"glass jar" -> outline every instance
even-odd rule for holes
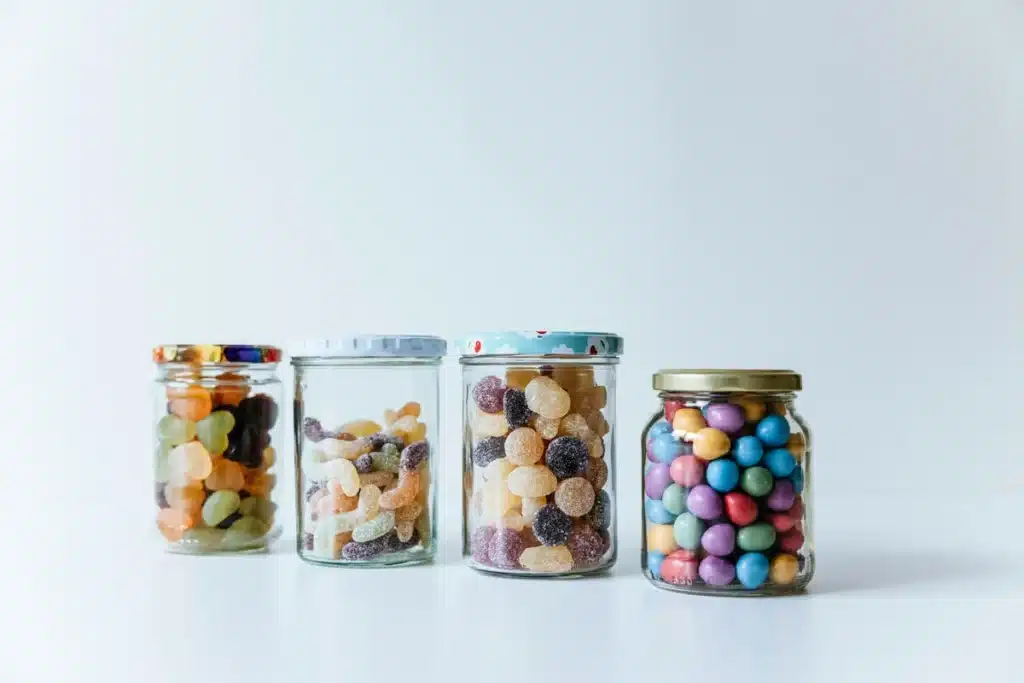
[[[575,576],[609,569],[616,560],[614,476],[616,367],[622,350],[622,338],[603,332],[506,332],[471,336],[460,345],[463,387],[463,554],[469,566],[486,572],[518,575]]]
[[[432,336],[359,335],[341,339],[303,342],[290,351],[295,372],[295,421],[297,487],[297,553],[307,561],[335,565],[391,566],[430,562],[436,548],[436,454],[439,442],[439,368],[447,346],[445,340]]]
[[[264,550],[281,532],[275,522],[276,448],[281,442],[278,426],[281,384],[275,373],[281,350],[270,346],[230,345],[170,345],[153,348],[153,358],[158,367],[155,396],[155,497],[158,508],[156,524],[171,551],[197,554]]]
[[[814,557],[810,525],[810,436],[807,425],[794,408],[795,393],[801,389],[801,376],[789,370],[661,370],[652,379],[663,405],[643,431],[644,467],[644,547],[641,560],[644,573],[659,588],[701,594],[758,595],[795,593],[804,590],[814,573]]]

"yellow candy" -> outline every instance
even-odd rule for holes
[[[400,417],[397,411],[391,410],[389,409],[384,411],[384,416],[383,414],[385,425],[388,427],[392,426],[397,420]]]
[[[398,417],[411,416],[418,418],[421,413],[421,406],[419,403],[410,401],[406,403],[398,410]]]
[[[749,396],[743,396],[731,401],[742,408],[747,422],[759,422],[764,416],[767,409],[763,401],[755,397]]]
[[[673,416],[672,426],[674,431],[690,433],[698,432],[707,427],[705,419],[701,411],[697,408],[679,408]]]
[[[648,551],[655,551],[667,555],[677,549],[678,545],[675,539],[672,525],[649,524],[647,530],[647,547]]]
[[[558,483],[554,474],[546,466],[540,465],[518,467],[508,476],[507,483],[508,489],[517,496],[524,497],[534,497],[547,496],[555,491]]]
[[[491,436],[503,436],[509,432],[509,425],[503,413],[497,413],[491,414],[482,412],[478,408],[474,407],[474,414],[471,423],[471,430],[475,436],[481,438]]]
[[[539,510],[547,504],[547,500],[545,496],[537,497],[525,497],[521,498],[521,509],[524,522],[528,524],[532,523],[534,517]]]
[[[569,412],[571,397],[556,381],[548,377],[542,376],[533,378],[524,390],[529,408],[536,413],[549,419],[559,420]]]
[[[507,368],[505,375],[505,380],[508,387],[520,390],[524,390],[528,383],[540,375],[537,370],[528,368]]]
[[[799,569],[799,564],[797,559],[794,555],[788,554],[779,554],[772,560],[769,574],[771,582],[782,585],[791,584],[796,580]]]
[[[489,468],[499,461],[506,461],[510,466],[508,472],[516,465],[533,465],[540,460],[544,452],[544,442],[535,430],[528,427],[522,427],[512,431],[506,438],[504,446],[506,457],[492,462],[488,467]]]
[[[378,432],[382,429],[380,425],[371,420],[355,420],[342,426],[339,431],[351,434],[357,437],[367,437]]]
[[[791,434],[786,446],[795,459],[798,463],[802,461],[806,448],[806,441],[804,435],[798,432]]]
[[[580,413],[570,413],[561,419],[558,430],[558,436],[570,436],[578,438],[585,441],[592,435],[592,431],[585,418]]]
[[[554,439],[557,435],[560,423],[560,419],[549,419],[539,415],[535,415],[530,418],[530,425],[543,439],[548,440]]]
[[[533,571],[552,573],[565,572],[571,570],[573,563],[571,552],[565,545],[558,546],[542,546],[529,548],[523,551],[519,559],[520,564],[526,569]]]
[[[730,445],[730,441],[727,435],[718,429],[706,427],[697,432],[694,436],[692,442],[694,455],[704,460],[714,460],[724,455],[729,451]]]
[[[407,433],[407,443],[413,443],[424,440],[426,436],[427,428],[426,424],[421,422],[417,422],[416,427]]]

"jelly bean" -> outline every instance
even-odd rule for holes
[[[716,519],[722,515],[723,507],[721,496],[713,489],[709,486],[703,484],[693,487],[688,493],[686,505],[689,512],[702,519],[709,520]]]
[[[518,467],[509,475],[507,482],[508,489],[516,495],[523,497],[536,497],[549,495],[556,490],[558,483],[557,479],[550,469],[542,465]]]
[[[722,586],[727,585],[732,582],[735,577],[735,568],[733,564],[727,560],[714,556],[707,556],[700,562],[699,569],[699,576],[705,583],[715,586]]]
[[[719,556],[726,556],[732,553],[735,547],[736,541],[736,533],[735,529],[731,524],[725,523],[711,525],[703,534],[701,540],[701,545],[709,554]]]
[[[170,505],[166,498],[164,491],[165,484],[158,481],[155,484],[155,500],[159,508],[165,508],[170,507]]]
[[[588,460],[587,469],[585,476],[595,490],[603,488],[607,482],[609,473],[608,467],[604,460],[597,458],[592,458]]]
[[[797,465],[789,477],[794,486],[794,490],[799,494],[802,493],[805,485],[805,477],[803,468],[799,465]]]
[[[488,561],[494,566],[507,569],[518,568],[519,564],[519,558],[525,548],[525,544],[520,533],[513,529],[499,527],[491,537],[488,546]]]
[[[672,419],[672,427],[674,432],[681,434],[694,434],[707,427],[707,424],[703,414],[698,408],[688,407],[677,409]]]
[[[238,541],[237,536],[262,537],[269,531],[269,526],[265,521],[253,516],[241,516],[230,525],[229,531],[234,532],[231,537]],[[225,540],[229,540],[229,536],[225,535]]]
[[[607,491],[601,490],[596,493],[593,509],[587,514],[586,521],[594,528],[600,532],[604,532],[610,527],[612,519],[612,508],[611,499]]]
[[[799,564],[797,558],[793,555],[784,553],[780,553],[773,558],[771,562],[770,571],[769,575],[772,582],[781,585],[788,585],[795,581],[799,571]]]
[[[380,512],[377,516],[357,526],[352,533],[352,540],[356,542],[363,543],[376,539],[391,531],[396,524],[394,510],[385,510]]]
[[[780,478],[788,477],[792,472],[796,465],[795,460],[792,455],[787,449],[781,448],[769,450],[765,455],[763,464],[768,468],[775,477]]]
[[[519,562],[522,567],[531,571],[551,573],[557,573],[566,572],[572,569],[573,561],[571,553],[565,545],[558,546],[540,546],[525,549],[520,556]]]
[[[733,456],[738,464],[744,467],[750,467],[760,462],[764,454],[764,448],[760,440],[755,436],[742,436],[736,440],[733,446]]]
[[[758,398],[750,396],[744,396],[733,399],[732,402],[739,406],[744,412],[745,421],[755,423],[761,420],[764,416],[767,409],[764,402]]]
[[[212,396],[214,405],[219,406],[236,406],[248,395],[250,388],[243,375],[232,372],[224,372],[216,376],[217,382],[213,390]]]
[[[360,483],[359,474],[351,460],[343,459],[338,459],[332,460],[324,464],[323,471],[326,477],[339,483],[345,495],[350,496],[354,496],[358,494],[360,487]]]
[[[154,456],[154,477],[156,482],[161,484],[166,483],[171,480],[171,469],[169,461],[169,454],[172,448],[168,443],[157,443]]]
[[[560,425],[560,419],[551,419],[538,415],[532,415],[529,424],[544,440],[550,440],[556,438],[559,425]]]
[[[670,469],[669,465],[659,463],[651,466],[645,474],[645,492],[648,497],[652,499],[660,500],[666,488],[673,483],[670,474]]]
[[[767,507],[774,511],[785,511],[792,507],[796,498],[796,493],[792,482],[787,479],[780,479],[775,482],[774,487],[765,500]]]
[[[189,485],[185,486],[176,486],[168,484],[163,489],[163,496],[169,507],[192,513],[197,517],[205,498],[206,494],[201,484],[197,482],[193,482]]]
[[[196,423],[171,414],[161,418],[157,424],[158,438],[165,444],[172,447],[177,446],[192,440],[196,437]]]
[[[704,464],[694,456],[690,455],[684,455],[673,460],[670,466],[670,476],[673,481],[683,487],[689,488],[702,483],[704,476]]]
[[[798,463],[802,461],[806,448],[806,442],[804,434],[800,432],[795,432],[790,435],[785,446],[790,452],[794,458]]]
[[[474,386],[471,392],[473,398],[480,410],[486,413],[497,413],[503,411],[503,401],[506,387],[500,378],[493,376],[487,376],[478,381]]]
[[[236,423],[235,427],[229,435],[229,446],[223,453],[224,457],[248,467],[258,467],[262,462],[263,452],[269,444],[269,433],[256,426]]]
[[[780,550],[790,553],[796,553],[804,546],[804,535],[798,528],[794,528],[789,531],[780,534],[778,538]]]
[[[157,525],[159,530],[166,540],[173,542],[177,542],[181,540],[187,530],[193,527],[195,523],[195,519],[189,512],[171,507],[167,508],[161,509],[157,515]]]
[[[730,445],[730,441],[727,435],[723,432],[717,429],[711,427],[702,429],[692,436],[692,440],[693,452],[695,456],[704,460],[712,460],[720,457],[724,455],[729,451]]]
[[[426,461],[429,455],[429,446],[428,442],[424,440],[420,440],[411,443],[402,450],[399,465],[401,469],[407,471],[416,470],[422,463]]]
[[[757,425],[756,434],[765,446],[772,447],[780,447],[787,443],[790,435],[790,429],[786,418],[776,414],[765,416]]]
[[[651,449],[655,460],[662,463],[670,463],[678,457],[684,455],[684,448],[682,442],[675,439],[671,433],[658,435],[653,441]]]
[[[739,406],[729,403],[713,403],[706,406],[705,410],[703,411],[707,426],[718,429],[728,434],[732,434],[737,432],[745,425],[745,415],[743,409]]]
[[[763,551],[768,549],[775,543],[776,537],[776,531],[770,524],[764,523],[757,523],[741,528],[737,534],[736,543],[741,550],[748,551]]]
[[[589,454],[586,444],[578,438],[568,436],[556,437],[549,443],[544,456],[546,465],[559,481],[569,478],[581,476],[585,473]]]
[[[693,554],[685,550],[677,550],[665,557],[661,565],[661,574],[664,581],[674,585],[690,585],[697,579],[699,562]]]
[[[569,394],[552,379],[548,377],[540,376],[531,380],[524,390],[529,408],[537,414],[549,419],[562,419],[569,411],[571,400]]]
[[[504,456],[514,465],[532,465],[538,462],[544,454],[544,441],[536,431],[528,427],[519,427],[511,432],[504,440],[503,449]]]
[[[521,514],[525,523],[532,524],[532,521],[537,512],[547,503],[545,495],[537,497],[521,497]]]
[[[213,406],[213,398],[208,390],[198,385],[191,385],[184,388],[168,388],[167,393],[169,401],[169,411],[180,418],[194,422],[199,422],[211,413]]]
[[[505,383],[511,389],[524,390],[531,380],[541,375],[537,370],[530,368],[508,367],[505,372]]]
[[[724,497],[725,512],[731,522],[739,526],[745,526],[750,524],[757,518],[758,512],[758,508],[756,503],[749,495],[736,491],[728,493]]]
[[[571,477],[560,482],[554,494],[554,503],[560,510],[570,517],[581,517],[585,515],[592,509],[595,498],[595,489],[587,479],[580,477]]]
[[[770,471],[764,467],[756,466],[746,469],[741,476],[740,485],[742,489],[752,496],[763,496],[770,492],[774,484],[774,479]]]
[[[202,507],[202,519],[205,524],[212,527],[217,525],[231,514],[238,510],[241,500],[238,493],[233,491],[224,490],[213,492],[208,496]]]
[[[220,529],[202,528],[192,528],[185,531],[180,540],[181,545],[194,549],[200,552],[214,552],[223,549],[223,541],[225,537],[225,532]]]
[[[693,551],[697,550],[701,545],[701,538],[705,529],[704,524],[697,516],[689,512],[679,514],[673,525],[673,531],[674,539],[678,546]]]
[[[736,563],[735,569],[736,573],[736,577],[743,586],[748,589],[755,589],[759,587],[767,580],[769,573],[769,562],[766,556],[761,553],[755,552],[749,552],[740,556]]]
[[[584,441],[590,437],[593,433],[585,418],[578,413],[569,413],[560,420],[558,432],[558,436],[572,436]]]
[[[660,501],[667,512],[674,517],[686,511],[686,499],[688,495],[688,490],[675,482],[666,488],[663,493]]]
[[[381,495],[379,502],[381,508],[387,510],[393,510],[406,505],[413,501],[419,491],[420,483],[420,474],[416,471],[408,471],[404,470],[400,473],[397,487],[388,491]]]
[[[674,514],[668,511],[662,501],[645,498],[645,513],[649,522],[662,525],[671,525],[679,514]]]
[[[237,492],[242,490],[246,485],[245,475],[241,465],[235,462],[222,458],[218,458],[204,484],[206,488],[212,491],[221,490],[232,490]]]
[[[714,489],[719,492],[724,493],[731,491],[738,485],[740,476],[739,469],[733,460],[726,458],[722,458],[710,462],[707,467],[706,476],[708,484]]]
[[[671,424],[674,420],[674,416],[677,411],[686,407],[685,401],[675,400],[667,400],[663,402],[664,412],[664,417],[667,422]]]
[[[656,551],[648,551],[647,556],[647,568],[654,579],[661,579],[661,567],[666,555]]]

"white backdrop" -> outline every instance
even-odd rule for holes
[[[620,370],[618,454],[620,561],[635,569],[639,539],[638,431],[656,404],[649,377],[660,367],[790,367],[805,374],[802,411],[816,430],[815,499],[820,544],[848,533],[935,534],[947,548],[979,537],[970,529],[941,538],[942,519],[920,519],[920,528],[868,529],[859,521],[865,510],[966,503],[976,518],[1021,508],[1022,257],[1024,253],[1024,12],[1008,0],[863,3],[542,2],[65,2],[0,0],[0,225],[3,230],[3,469],[0,486],[13,566],[81,551],[110,560],[151,551],[149,347],[162,342],[226,341],[269,342],[355,330],[440,334],[497,328],[604,329],[623,334],[626,350]],[[448,558],[458,552],[457,363],[449,359],[445,467]],[[48,624],[20,632],[25,642],[62,622],[51,591],[70,579],[61,570],[15,572],[16,593],[50,607]]]

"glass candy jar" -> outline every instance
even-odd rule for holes
[[[616,560],[614,472],[616,367],[622,350],[622,338],[606,333],[540,332],[507,332],[470,336],[461,346],[464,439],[463,446],[463,555],[472,568],[499,574],[551,576],[574,576],[610,568]]]
[[[295,426],[297,485],[298,554],[307,561],[335,565],[390,566],[430,562],[436,550],[436,455],[439,444],[439,368],[447,346],[443,339],[428,336],[358,335],[336,340],[316,340],[297,344],[290,351],[295,372]]]
[[[647,578],[659,588],[702,594],[758,595],[794,593],[805,589],[814,572],[814,557],[810,525],[810,437],[807,425],[794,408],[795,393],[801,389],[801,376],[789,370],[662,370],[652,377],[662,405],[642,433],[644,494],[642,567]]]
[[[264,550],[281,530],[275,525],[276,449],[281,444],[278,415],[282,386],[275,373],[281,350],[271,346],[229,345],[170,345],[153,348],[153,357],[158,369],[155,394],[155,473],[156,525],[171,551],[197,554]]]

